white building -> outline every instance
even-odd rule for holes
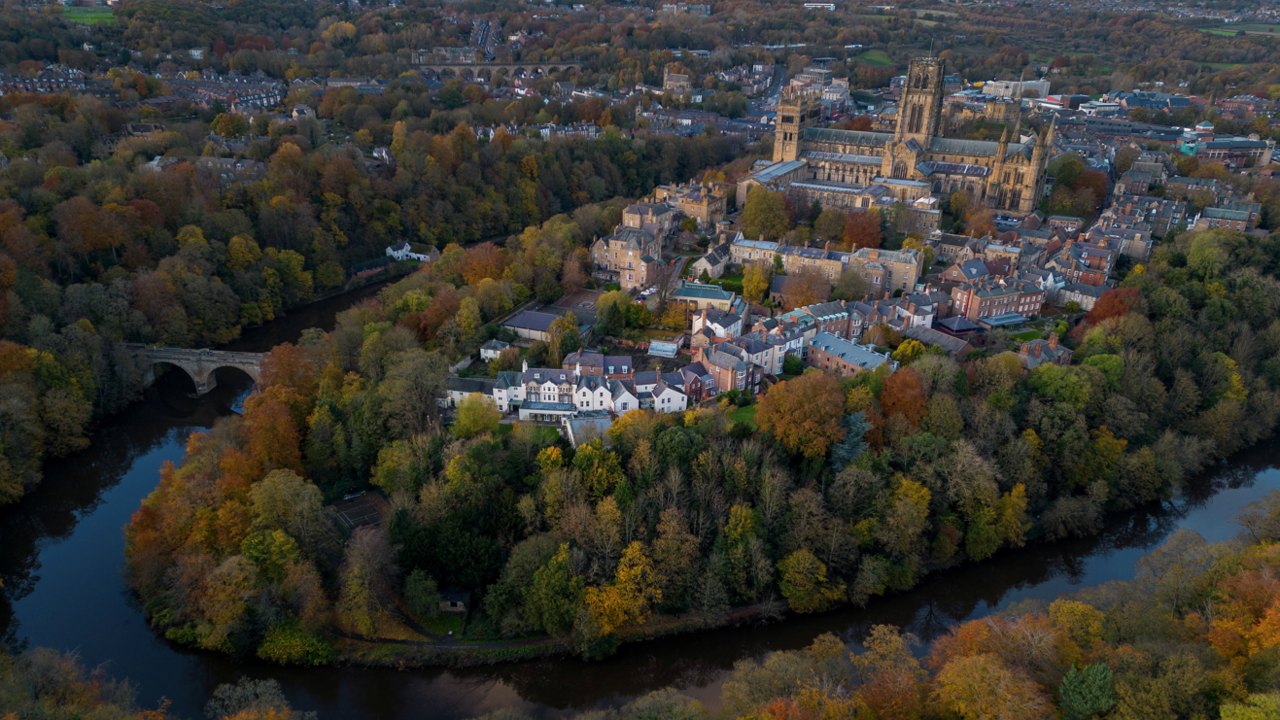
[[[403,241],[386,248],[386,255],[401,261],[415,260],[421,262],[433,262],[439,258],[439,251],[433,247],[420,244]]]
[[[1033,92],[1037,97],[1042,98],[1048,97],[1050,90],[1050,83],[1046,80],[1027,80],[1005,81],[990,80],[983,83],[982,90],[983,94],[1001,97],[1016,97],[1020,95],[1025,96]]]
[[[491,339],[482,345],[479,352],[481,359],[487,362],[498,358],[502,351],[511,346],[507,342],[495,339]]]
[[[503,414],[517,412],[521,420],[548,421],[558,422],[587,413],[607,412],[619,415],[635,409],[651,407],[659,412],[681,412],[688,408],[684,377],[678,373],[640,373],[635,381],[614,379],[558,369],[528,368],[527,362],[522,371],[501,371],[491,387],[493,399]]]

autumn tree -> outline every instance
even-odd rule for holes
[[[212,131],[216,134],[223,137],[240,137],[246,135],[249,129],[247,124],[243,116],[237,113],[221,113],[215,117],[210,126]]]
[[[462,399],[458,404],[452,429],[453,434],[457,437],[466,439],[484,433],[491,433],[496,432],[501,417],[501,413],[492,397],[479,393],[471,393]]]
[[[547,332],[548,336],[548,363],[554,367],[559,367],[564,356],[580,350],[581,344],[576,316],[571,312],[552,322]]]
[[[688,530],[688,525],[677,509],[671,508],[663,511],[660,516],[652,551],[654,566],[664,604],[670,607],[680,607],[681,603],[688,600],[695,582],[698,563],[698,539]]]
[[[524,590],[524,611],[534,626],[554,637],[566,635],[573,627],[574,621],[585,594],[583,578],[570,572],[569,544],[562,544],[551,558],[534,573],[532,582]]]
[[[1128,313],[1139,300],[1140,292],[1137,288],[1114,288],[1105,291],[1086,316],[1086,320],[1092,325],[1096,325],[1109,318],[1122,316]]]
[[[786,233],[790,225],[785,199],[782,193],[771,191],[760,185],[755,185],[748,192],[742,218],[744,235],[751,239],[762,239],[773,242]]]
[[[902,634],[897,628],[885,625],[874,625],[862,643],[864,651],[853,656],[852,660],[860,683],[857,692],[858,699],[874,712],[876,717],[918,717],[923,703],[927,673],[913,655],[912,648],[920,643],[911,633]]]
[[[1034,681],[1017,675],[1006,668],[996,655],[979,654],[956,659],[946,664],[937,676],[935,694],[938,701],[961,717],[984,718],[1018,718],[1047,717],[1051,715],[1051,705]]]
[[[743,277],[743,293],[745,297],[753,301],[759,301],[767,295],[769,288],[771,272],[770,266],[763,262],[752,262],[745,265]]]
[[[507,263],[506,254],[492,242],[484,242],[466,249],[461,262],[461,274],[467,285],[476,285],[485,278],[495,279],[501,278]]]
[[[892,354],[893,359],[903,366],[910,364],[924,355],[926,351],[924,344],[917,340],[913,339],[905,339]]]
[[[415,348],[398,353],[393,358],[393,362],[378,390],[393,436],[408,437],[424,433],[438,419],[439,409],[436,400],[445,394],[445,380],[448,375],[448,364],[438,352],[429,352]]]
[[[320,542],[325,528],[321,493],[317,487],[290,470],[283,469],[273,471],[251,487],[249,495],[252,503],[253,525],[254,530],[283,530],[305,546],[314,547]]]
[[[879,248],[883,240],[882,219],[878,211],[874,209],[867,210],[856,210],[849,214],[843,232],[843,243],[851,252],[860,248]]]
[[[406,578],[404,593],[405,601],[412,616],[420,621],[435,617],[439,614],[441,600],[436,581],[424,570],[420,568],[410,573]]]
[[[395,565],[385,529],[367,526],[355,530],[348,545],[341,571],[341,591],[337,608],[346,626],[366,636],[373,635],[383,615],[391,610],[393,601],[392,584],[399,571]]]
[[[844,229],[849,219],[847,213],[833,208],[824,208],[813,225],[814,235],[826,241],[838,241],[843,239]]]
[[[790,452],[810,459],[824,457],[832,445],[842,439],[845,434],[839,423],[844,414],[842,396],[835,378],[824,373],[812,372],[773,386],[760,401],[755,420],[761,431],[769,433]]]
[[[812,553],[805,549],[801,549],[794,552],[779,563],[779,587],[793,610],[799,613],[810,613],[824,610],[844,598],[844,584],[839,582],[828,582],[826,568]]]
[[[928,513],[932,495],[929,489],[918,483],[900,476],[897,482],[890,500],[890,505],[879,528],[877,537],[894,556],[906,559],[916,556],[923,545],[925,530],[929,528]]]
[[[901,417],[914,427],[918,426],[925,415],[927,407],[927,399],[919,373],[909,368],[903,368],[895,372],[886,379],[880,397],[881,410],[886,417],[896,415]]]
[[[587,609],[602,635],[609,635],[621,627],[640,624],[647,620],[652,607],[662,599],[662,593],[653,564],[640,542],[632,542],[624,552],[616,570],[613,583],[605,587],[587,588],[586,601]]]

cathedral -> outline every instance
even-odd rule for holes
[[[944,138],[943,106],[944,61],[930,56],[912,60],[897,110],[894,133],[841,130],[812,126],[821,114],[821,95],[805,89],[788,89],[779,99],[773,166],[756,174],[761,184],[784,185],[814,199],[834,197],[882,184],[892,190],[910,186],[944,199],[960,189],[992,209],[1020,216],[1035,211],[1043,195],[1046,167],[1053,147],[1054,121],[1037,136],[1033,135],[1028,142],[1020,142],[1020,113],[998,142]],[[898,190],[901,199],[911,199]]]

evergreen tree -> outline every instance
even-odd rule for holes
[[[1114,698],[1112,692],[1112,670],[1105,664],[1092,664],[1081,672],[1072,666],[1060,685],[1060,701],[1064,720],[1083,720],[1106,711],[1114,705]]]
[[[831,461],[833,469],[837,472],[852,462],[856,461],[867,449],[867,444],[863,436],[873,427],[871,423],[866,420],[864,411],[859,411],[845,416],[842,422],[845,432],[844,438],[833,445],[831,452]]]

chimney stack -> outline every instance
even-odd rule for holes
[[[1055,332],[1051,332],[1049,340],[1049,347],[1054,349],[1058,349],[1059,345],[1059,335]]]

